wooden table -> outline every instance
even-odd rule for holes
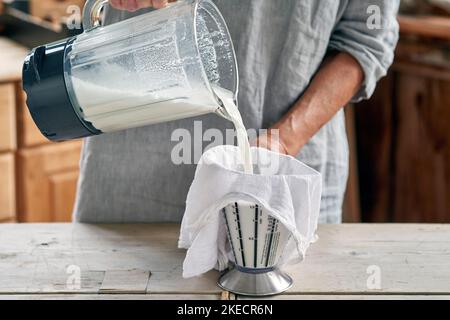
[[[177,249],[178,225],[165,224],[143,225],[28,224],[0,224],[0,299],[162,299],[244,299],[220,290],[216,285],[219,274],[216,270],[195,279],[182,279],[181,274],[185,251]],[[309,249],[306,261],[297,266],[285,268],[295,280],[294,286],[285,294],[272,298],[279,299],[407,299],[427,298],[450,299],[450,225],[389,225],[345,224],[320,226],[318,234],[321,239]],[[381,289],[373,288],[373,280],[373,272],[379,272]],[[80,283],[75,279],[79,273]]]

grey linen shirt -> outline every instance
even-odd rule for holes
[[[394,51],[398,38],[398,25],[395,19],[400,0],[214,0],[227,22],[234,43],[238,61],[240,76],[239,105],[246,127],[255,129],[268,128],[283,116],[301,96],[317,71],[328,50],[333,49],[350,53],[361,65],[365,74],[364,84],[352,101],[358,101],[370,97],[379,79],[385,75],[393,60]],[[178,128],[185,128],[193,132],[194,120],[201,120],[203,129],[216,128],[223,130],[232,127],[231,123],[215,115],[209,115],[196,118],[186,119],[88,138],[84,142],[80,167],[81,171],[74,213],[75,220],[83,222],[167,222],[180,221],[183,215],[186,196],[195,173],[195,165],[174,165],[171,160],[172,149],[178,142],[171,141],[171,133]],[[343,110],[317,133],[296,157],[323,174],[323,193],[321,205],[320,223],[341,223],[342,206],[348,175],[348,148]],[[130,17],[129,13],[110,10],[106,15],[109,23]],[[370,16],[377,11],[381,13],[381,26],[369,28]]]

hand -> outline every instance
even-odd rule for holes
[[[251,145],[270,150],[274,152],[281,153],[279,154],[289,155],[288,149],[285,144],[282,140],[279,134],[279,130],[277,129],[268,129],[267,132],[259,136],[255,141],[251,142]]]
[[[159,9],[164,7],[170,2],[174,2],[177,0],[110,0],[110,5],[116,9],[125,10],[132,12],[136,11],[140,9],[152,7]]]

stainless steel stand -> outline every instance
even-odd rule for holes
[[[234,266],[235,267],[227,271],[219,279],[218,284],[221,288],[236,294],[250,296],[267,296],[279,294],[289,289],[292,285],[293,281],[289,275],[277,268],[261,269],[250,269]]]

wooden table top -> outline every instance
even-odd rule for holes
[[[179,224],[126,225],[44,224],[2,224],[0,228],[0,299],[129,299],[242,299],[219,289],[216,284],[220,273],[212,271],[198,278],[183,279],[181,275],[185,251],[177,248]],[[279,299],[406,299],[429,298],[450,299],[450,225],[360,224],[319,226],[319,241],[311,246],[303,263],[285,268],[294,280],[294,285],[287,293],[272,298]],[[373,287],[373,275],[380,275],[380,288]],[[80,277],[79,288],[74,277],[79,273]]]

